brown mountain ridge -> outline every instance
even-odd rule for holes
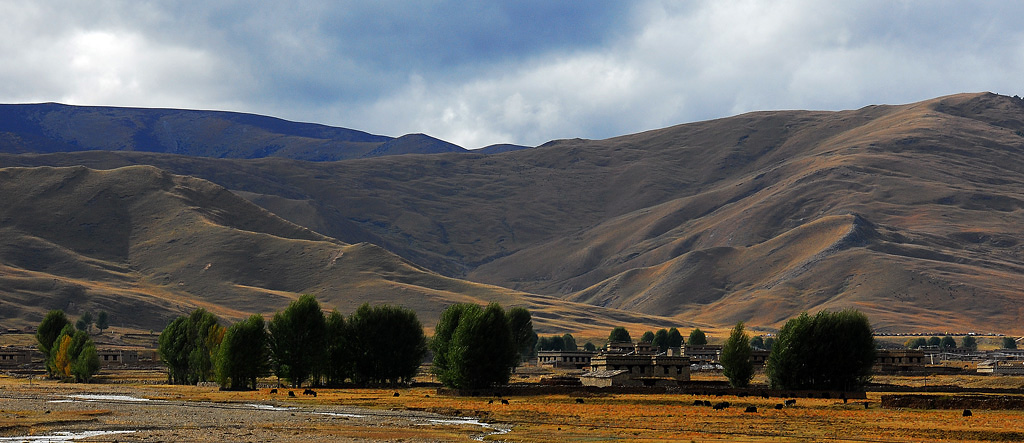
[[[775,327],[802,310],[855,307],[867,313],[877,328],[884,331],[941,330],[1024,333],[1022,248],[1017,237],[1023,222],[1024,102],[1017,98],[984,93],[955,95],[907,105],[868,107],[847,112],[791,111],[758,112],[602,140],[558,140],[536,148],[489,155],[471,153],[397,156],[317,163],[280,159],[231,160],[133,152],[91,152],[0,156],[0,166],[84,166],[103,170],[145,163],[174,174],[204,178],[226,188],[286,220],[343,243],[375,243],[417,265],[448,276],[591,305],[722,327],[741,319],[758,326]]]

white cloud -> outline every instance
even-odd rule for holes
[[[652,0],[631,3],[631,12],[592,13],[593,7],[503,4],[466,9],[459,3],[443,2],[411,8],[399,3],[342,3],[308,0],[287,4],[214,3],[153,3],[110,0],[95,2],[0,2],[5,24],[0,30],[0,102],[61,101],[77,104],[178,107],[235,110],[348,127],[389,135],[423,132],[472,148],[503,141],[534,145],[559,137],[603,138],[681,123],[764,109],[849,109],[877,103],[904,103],[957,92],[986,90],[1020,95],[1020,73],[1024,71],[1024,29],[1018,25],[1024,6],[1014,3],[972,3],[920,1],[821,2],[808,0],[679,2]]]

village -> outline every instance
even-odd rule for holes
[[[522,363],[520,372],[545,374],[540,383],[549,386],[560,384],[595,387],[655,387],[678,386],[691,380],[691,374],[721,374],[721,344],[687,345],[662,351],[648,342],[613,341],[596,350],[538,351],[536,356]],[[1024,375],[1024,349],[1003,348],[982,350],[957,347],[924,346],[910,349],[890,345],[876,349],[876,360],[872,370],[875,375],[919,376],[940,375]],[[157,334],[111,333],[106,337],[99,337],[97,350],[102,371],[163,368],[155,343]],[[34,339],[35,330],[8,329],[0,333],[0,371],[28,375],[44,373],[44,357],[35,346],[27,343]],[[759,370],[763,368],[771,351],[754,348],[749,361]],[[140,345],[113,345],[117,343],[135,342]]]

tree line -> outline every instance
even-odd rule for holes
[[[365,303],[347,317],[336,311],[325,314],[314,296],[306,294],[300,297],[268,322],[258,313],[226,328],[220,325],[216,316],[200,308],[188,315],[175,318],[162,332],[159,339],[159,353],[168,370],[168,382],[174,384],[190,384],[216,380],[223,388],[236,390],[255,389],[258,378],[273,374],[296,388],[304,384],[321,385],[338,385],[348,382],[363,384],[394,384],[411,381],[427,351],[427,342],[421,325],[415,313],[408,309],[387,305],[371,306]]]
[[[495,303],[485,307],[469,304],[453,304],[443,312],[432,340],[428,342],[415,312],[401,307],[363,305],[346,318],[335,310],[326,315],[313,295],[303,295],[267,322],[258,313],[225,329],[213,314],[201,309],[174,319],[159,336],[159,353],[168,370],[168,383],[189,384],[215,380],[226,389],[255,389],[258,378],[272,374],[298,388],[304,384],[336,386],[349,382],[362,385],[407,383],[413,379],[429,348],[434,354],[433,371],[445,385],[458,388],[474,388],[507,382],[513,369],[530,354],[537,338],[529,311],[523,308],[505,310]]]
[[[812,316],[805,312],[787,322],[779,332],[776,339],[768,345],[771,349],[765,367],[770,386],[779,389],[830,389],[847,391],[862,388],[870,379],[870,372],[875,360],[875,343],[870,323],[865,315],[852,309],[835,312],[823,310]],[[724,373],[733,387],[745,387],[749,385],[754,373],[750,358],[753,348],[751,339],[745,332],[743,322],[738,322],[723,346],[720,358]]]

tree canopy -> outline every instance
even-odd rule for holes
[[[631,336],[626,328],[620,326],[616,327],[610,332],[608,340],[610,342],[632,342]]]
[[[680,332],[677,328],[674,327],[668,330],[668,347],[673,348],[681,348],[684,344],[684,339]]]
[[[70,322],[62,310],[50,310],[38,326],[36,333],[36,338],[39,351],[49,360],[52,356],[51,351],[57,339],[61,334],[65,327],[69,326]],[[52,376],[53,372],[48,368],[48,374]]]
[[[704,332],[698,328],[694,328],[691,332],[687,341],[691,346],[700,346],[707,345],[708,341],[706,336]]]
[[[414,311],[405,308],[387,305],[372,306],[364,304],[351,314],[347,323],[348,337],[348,345],[353,361],[353,378],[358,383],[387,383],[393,385],[402,382],[410,382],[415,375],[427,351],[427,343],[422,326]],[[505,323],[507,338],[511,341],[511,336]]]
[[[168,368],[168,382],[174,384],[195,384],[201,381],[210,381],[214,375],[213,369],[217,351],[226,330],[223,326],[219,325],[217,317],[204,309],[198,308],[187,317],[181,316],[171,321],[161,334],[158,341],[161,359]]]
[[[978,347],[977,341],[975,337],[967,335],[962,340],[962,347],[972,351],[976,351]]]
[[[1003,337],[1002,340],[1001,347],[1004,349],[1017,349],[1017,345],[1015,340],[1013,338],[1009,337]]]
[[[654,333],[654,336],[651,342],[652,346],[656,348],[660,352],[666,352],[669,347],[669,334],[668,330],[663,328]]]
[[[511,333],[519,355],[519,361],[524,361],[534,354],[534,351],[539,338],[533,328],[532,317],[530,313],[527,309],[520,307],[515,307],[510,309],[506,312]]]
[[[947,335],[942,338],[939,345],[941,347],[939,348],[950,349],[956,348],[956,341],[952,337]]]
[[[875,359],[875,346],[870,323],[860,311],[849,309],[833,313],[824,310],[812,317],[805,312],[785,324],[778,335],[765,368],[773,387],[784,389],[826,389],[849,390],[862,388],[870,378],[870,371]]]

